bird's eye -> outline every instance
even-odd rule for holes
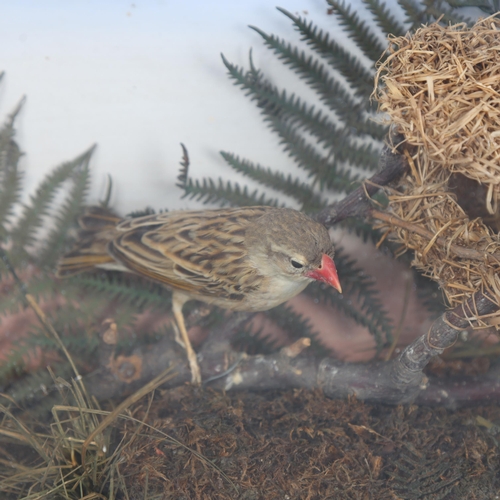
[[[297,269],[303,268],[304,266],[303,264],[293,259],[291,261],[292,266]]]

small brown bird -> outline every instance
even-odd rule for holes
[[[291,209],[258,206],[252,207],[191,211],[176,211],[122,220],[110,211],[100,207],[90,207],[80,219],[81,232],[75,248],[60,260],[57,276],[64,277],[97,268],[130,272],[149,278],[173,290],[173,311],[187,354],[192,374],[192,383],[201,383],[200,370],[186,331],[182,308],[187,301],[195,299],[230,310],[251,312],[268,310],[290,299],[302,291],[313,279],[325,282],[342,292],[333,258],[334,250],[326,228],[300,212]]]

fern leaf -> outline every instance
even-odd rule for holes
[[[7,151],[0,146],[0,156],[2,159],[0,168],[2,169],[2,178],[0,188],[0,239],[5,240],[8,235],[8,231],[5,226],[8,225],[13,214],[14,206],[20,200],[22,174],[18,169],[18,161],[21,155],[20,151],[17,145],[14,141],[10,141],[7,147]],[[6,158],[4,159],[4,153]]]
[[[369,332],[374,336],[379,350],[392,341],[392,325],[388,314],[384,309],[379,298],[379,293],[372,278],[368,276],[357,266],[355,262],[344,254],[341,249],[337,249],[335,257],[336,264],[339,270],[339,275],[343,288],[343,296],[336,293],[329,287],[311,286],[306,289],[307,293],[315,298],[330,304],[339,309],[359,323],[368,328]],[[356,302],[347,298],[349,297],[357,298]]]
[[[231,340],[231,345],[234,350],[246,353],[250,355],[254,355],[263,354],[263,355],[270,354],[278,350],[279,346],[277,341],[271,337],[262,334],[262,329],[255,330],[252,325],[247,324],[240,326],[234,335]]]
[[[424,23],[425,16],[425,12],[421,3],[418,3],[413,0],[397,0],[398,5],[401,7],[405,15],[405,19],[406,23],[410,24],[412,31],[416,29]]]
[[[0,365],[0,383],[4,387],[9,383],[11,379],[16,378],[24,372],[29,355],[32,351],[32,348],[22,344],[18,344],[12,346],[9,352],[4,352],[3,355],[5,359],[3,359]]]
[[[0,239],[5,240],[8,235],[7,226],[13,214],[14,206],[19,200],[21,191],[21,183],[22,175],[18,168],[19,159],[22,155],[18,146],[13,138],[15,134],[14,124],[15,120],[23,105],[24,100],[23,98],[0,131]]]
[[[372,150],[372,145],[358,145],[354,142],[349,140],[346,134],[334,134],[329,135],[330,150],[333,154],[323,157],[317,152],[317,148],[311,146],[300,133],[300,129],[295,123],[282,119],[283,102],[279,108],[276,101],[269,102],[264,99],[257,101],[266,122],[273,132],[277,133],[280,138],[285,150],[296,162],[298,166],[308,171],[329,188],[341,191],[348,191],[353,187],[352,182],[356,177],[349,172],[338,167],[339,162],[347,162],[364,169],[375,170],[378,165],[377,157]],[[245,73],[238,67],[230,63],[223,57],[224,62],[236,84],[246,90],[246,94],[254,98],[259,95],[259,89],[263,87],[262,76],[250,60],[251,70]],[[327,178],[323,179],[318,175],[323,172],[328,172]]]
[[[377,243],[382,238],[382,233],[378,230],[374,229],[372,224],[361,219],[355,218],[349,218],[338,225],[341,228],[346,229],[350,232],[361,238],[363,242],[369,241],[373,243]]]
[[[374,62],[378,61],[386,47],[379,39],[369,26],[365,22],[360,20],[358,16],[345,1],[327,0],[327,2],[333,9],[337,16],[339,23],[346,28],[349,33],[350,38],[354,40],[356,44],[368,58]]]
[[[178,183],[175,185],[183,190],[188,178],[188,174],[190,162],[188,152],[186,147],[181,142],[182,152],[183,150],[183,155],[182,159],[180,163],[181,167],[179,174],[177,178]]]
[[[349,91],[328,72],[325,66],[317,59],[306,55],[295,47],[272,35],[268,35],[257,27],[251,27],[263,37],[266,44],[277,54],[278,58],[291,68],[315,91],[322,102],[343,121],[347,130],[355,129],[357,134],[366,134],[380,140],[386,133],[385,127],[375,123],[366,116],[366,112],[371,106],[369,99],[357,100],[353,99]],[[275,89],[274,94],[280,95]]]
[[[164,288],[154,283],[136,279],[132,279],[120,273],[105,273],[93,274],[89,273],[72,277],[67,280],[68,286],[74,286],[76,290],[80,289],[105,297],[109,301],[118,300],[123,304],[129,307],[133,306],[135,310],[139,311],[146,308],[151,308],[165,310],[169,308],[171,297],[171,293]]]
[[[342,160],[346,161],[366,171],[375,171],[378,167],[378,160],[380,153],[381,146],[375,146],[371,143],[363,144],[357,144],[356,141],[345,141],[345,144],[350,146],[344,148],[340,156]]]
[[[295,341],[303,337],[307,337],[311,339],[311,349],[316,353],[324,356],[326,350],[328,353],[328,348],[321,343],[318,339],[320,338],[318,332],[314,331],[311,326],[308,319],[299,313],[298,313],[290,306],[286,304],[283,304],[265,312],[265,315],[273,321],[289,335],[289,337]]]
[[[54,382],[53,375],[60,377],[65,380],[70,380],[73,374],[70,364],[59,363],[51,366],[52,373],[45,369],[41,369],[35,372],[29,373],[11,382],[8,390],[8,394],[20,407],[29,408],[30,416],[36,421],[47,421],[47,417],[50,413],[54,405],[60,403],[59,390]],[[4,374],[0,374],[0,381],[8,381]]]
[[[279,200],[267,198],[263,193],[259,195],[257,190],[250,194],[246,186],[242,190],[238,184],[233,184],[228,181],[225,185],[220,177],[217,185],[212,179],[202,179],[201,182],[197,180],[193,181],[188,175],[189,159],[187,151],[183,145],[183,159],[181,162],[181,170],[178,179],[177,187],[181,188],[184,192],[183,197],[193,198],[204,203],[216,203],[222,206],[228,205],[233,206],[249,206],[260,205],[279,206]]]
[[[314,176],[314,180],[319,183],[320,187],[326,186],[328,189],[341,192],[349,192],[357,187],[358,176],[352,172],[349,168],[340,168],[339,164],[343,159],[344,154],[349,159],[355,160],[354,151],[347,148],[325,156],[318,153],[317,149],[307,142],[305,138],[297,132],[296,128],[290,125],[274,119],[268,118],[268,122],[273,131],[277,133],[281,139],[281,143],[285,152],[294,160],[299,167],[307,171]]]
[[[321,101],[342,120],[345,130],[339,130],[329,118],[323,115],[321,111],[315,111],[315,107],[304,103],[293,94],[288,97],[285,90],[280,91],[263,78],[261,72],[256,69],[250,56],[250,71],[246,73],[231,65],[227,66],[233,79],[256,100],[259,108],[266,109],[276,118],[287,120],[312,134],[321,143],[341,148],[346,135],[350,135],[354,130],[357,135],[367,135],[379,140],[386,135],[386,127],[374,122],[371,116],[365,112],[365,106],[337,91],[342,87],[330,77],[322,65],[312,60],[312,66],[318,70],[314,75],[311,68],[304,71],[304,78],[311,88],[316,91]],[[311,62],[311,58],[307,58],[307,62]]]
[[[229,180],[225,183],[219,177],[218,184],[211,179],[204,178],[201,182],[197,180],[193,181],[190,177],[185,185],[183,198],[195,199],[204,203],[216,203],[222,206],[253,206],[258,205],[281,206],[283,205],[279,200],[266,197],[264,193],[259,194],[258,189],[249,194],[247,186],[241,187],[237,184],[232,184]]]
[[[298,178],[292,179],[292,175],[285,176],[284,174],[274,171],[269,168],[266,169],[249,161],[240,159],[239,157],[227,152],[221,151],[220,154],[229,165],[237,171],[265,185],[292,197],[302,205],[302,210],[306,212],[311,212],[318,211],[326,205],[326,202],[322,200],[319,194],[314,192],[310,184],[303,183]]]
[[[319,29],[312,21],[308,22],[302,18],[294,15],[282,8],[277,7],[278,10],[292,20],[296,28],[302,36],[302,40],[321,56],[348,81],[356,96],[364,98],[367,103],[370,96],[373,91],[373,72],[369,70],[355,57],[336,42],[326,33]]]
[[[89,164],[95,145],[88,150],[73,161],[75,167],[72,178],[73,185],[64,202],[55,216],[56,226],[50,233],[47,238],[45,244],[40,251],[37,259],[41,266],[53,266],[57,260],[64,246],[67,233],[70,228],[75,222],[76,218],[82,209],[89,186]]]
[[[38,302],[52,298],[55,292],[55,283],[53,278],[41,273],[30,278],[29,287],[31,296],[32,294]],[[21,293],[16,290],[9,290],[9,293],[2,294],[0,298],[0,319],[9,314],[16,314],[25,307]],[[12,262],[12,252],[9,252],[9,258]]]
[[[377,25],[379,26],[386,36],[391,34],[397,36],[403,36],[406,32],[405,27],[396,20],[391,14],[385,3],[382,3],[378,0],[363,0],[363,1],[367,7],[374,16]]]
[[[34,196],[30,196],[30,203],[24,206],[22,214],[11,232],[11,237],[13,246],[12,255],[15,261],[20,254],[24,257],[26,253],[25,248],[35,243],[35,235],[42,225],[44,217],[47,216],[50,208],[58,191],[67,180],[71,178],[80,163],[73,161],[62,164],[45,177],[43,181],[39,186]]]
[[[469,26],[473,24],[473,20],[464,16],[457,14],[442,1],[440,0],[423,0],[422,2],[425,6],[425,13],[428,19],[428,22],[433,22],[438,19],[440,19],[440,23],[444,25],[463,23],[465,23]]]

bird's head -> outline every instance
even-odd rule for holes
[[[335,265],[333,261],[334,249],[327,230],[324,226],[296,210],[279,208],[268,211],[247,229],[245,237],[250,259],[265,275],[270,276],[274,275],[297,282],[304,282],[304,287],[310,280],[318,280],[329,284],[341,293],[342,291]]]

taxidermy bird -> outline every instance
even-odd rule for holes
[[[326,282],[341,292],[341,288],[333,258],[334,248],[325,227],[307,216],[292,209],[258,206],[224,209],[170,212],[127,219],[120,218],[107,209],[91,206],[79,220],[81,231],[75,247],[60,260],[57,274],[62,278],[96,268],[129,272],[148,278],[164,285],[173,291],[172,309],[188,358],[194,384],[201,384],[201,375],[195,354],[188,337],[182,311],[183,305],[190,300],[198,300],[230,310],[254,312],[268,310],[294,297],[314,280]]]

